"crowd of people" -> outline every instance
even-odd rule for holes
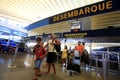
[[[48,34],[50,35],[50,40],[49,38],[46,45],[44,45],[44,42],[43,44],[42,40],[39,36],[36,41],[37,41],[37,43],[34,47],[33,51],[35,55],[34,60],[35,64],[34,71],[34,75],[33,80],[37,80],[37,77],[40,76],[41,76],[41,72],[40,70],[41,64],[45,56],[47,56],[46,63],[47,71],[44,73],[49,74],[51,70],[51,67],[53,67],[53,74],[56,74],[56,69],[55,65],[57,52],[58,53],[60,53],[56,50],[56,46],[54,45],[59,45],[60,47],[61,43],[60,40],[56,38],[54,34],[52,33]],[[74,50],[71,50],[71,48],[69,49],[68,50],[67,45],[65,45],[61,55],[61,65],[59,66],[63,66],[64,63],[64,67],[67,66],[67,61],[68,63],[73,61],[72,60],[72,59],[76,54],[77,53],[77,56],[78,54],[80,59],[81,57],[80,62],[81,66],[83,61],[85,61],[85,53],[86,55],[85,50],[86,50],[85,47],[85,43],[82,43],[79,41],[77,46],[75,46]],[[89,57],[89,56],[87,56],[86,58],[88,61]],[[47,51],[46,49],[47,47]],[[74,51],[78,51],[76,52]]]
[[[67,65],[67,63],[71,63],[73,59],[73,57],[77,59],[80,59],[80,67],[84,61],[86,63],[90,64],[89,63],[89,55],[86,49],[85,48],[85,43],[78,41],[78,45],[76,45],[74,49],[70,49],[72,48],[70,46],[69,50],[67,45],[64,45],[64,49],[62,51],[60,50],[61,48],[60,49],[61,44],[60,40],[58,38],[54,37],[56,36],[52,33],[49,34],[50,37],[45,45],[44,46],[44,42],[42,42],[42,38],[38,37],[36,40],[37,44],[35,45],[33,50],[34,56],[34,64],[35,62],[34,71],[34,75],[33,80],[37,80],[37,77],[40,76],[41,76],[41,69],[40,71],[41,64],[45,56],[46,57],[47,57],[46,61],[46,65],[45,66],[47,69],[45,73],[48,74],[49,74],[51,70],[51,66],[53,69],[53,74],[56,74],[56,68],[55,63],[57,62],[57,58],[59,63],[60,63],[60,67],[66,67]],[[13,54],[15,53],[15,49],[17,48],[10,46],[8,46],[6,51],[8,52],[6,53]],[[4,50],[1,44],[0,45],[0,53],[4,53]],[[25,53],[29,52],[30,53],[28,49],[26,49],[29,47],[25,46],[28,47],[25,49]],[[59,55],[59,56],[56,55],[60,54]]]

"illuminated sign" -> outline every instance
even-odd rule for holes
[[[90,5],[83,7],[72,10],[67,12],[56,15],[52,17],[50,17],[50,21],[49,19],[50,24],[63,21],[72,19],[84,17],[93,15],[105,13],[113,11],[120,10],[119,4],[120,2],[120,0],[107,0],[109,1],[104,1]]]
[[[77,22],[72,22],[71,25],[71,31],[73,32],[77,32],[81,30],[82,22],[76,21]]]
[[[69,34],[65,34],[64,37],[71,38],[75,38],[86,37],[87,35],[87,33],[73,33]]]
[[[72,22],[71,25],[71,29],[80,29],[81,27],[80,22]]]
[[[120,28],[113,28],[109,29],[105,29],[93,30],[87,30],[74,33],[76,32],[67,32],[63,33],[63,38],[77,38],[90,37],[104,37],[108,36],[106,37],[112,36],[116,36],[120,37]]]

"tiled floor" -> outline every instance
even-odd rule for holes
[[[28,54],[22,54],[20,53],[15,56],[6,54],[0,54],[0,80],[32,80],[33,76],[33,72],[34,62],[32,56]],[[68,75],[67,71],[64,67],[60,67],[60,64],[56,63],[57,74],[55,76],[52,71],[52,69],[50,74],[46,74],[44,73],[46,70],[47,69],[42,67],[45,65],[45,61],[43,61],[41,69],[42,73],[42,76],[37,79],[40,80],[104,80],[102,74],[102,72],[97,78],[96,75],[95,71],[90,71],[83,69],[82,68],[82,73],[80,74],[74,74],[71,76]],[[113,74],[109,74],[109,80],[120,80],[120,76],[118,75]],[[12,62],[14,57],[15,57],[14,61],[15,60],[13,63],[15,64],[11,64]],[[16,68],[10,68],[8,67],[9,66],[11,67],[16,66]]]

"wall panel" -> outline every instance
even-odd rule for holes
[[[111,26],[120,27],[120,11],[116,11],[118,12],[113,12],[105,14],[98,15],[94,16],[91,17],[91,23],[92,29],[97,29],[108,28],[106,27]]]
[[[44,33],[49,34],[47,33],[52,33],[63,32],[70,31],[70,26],[68,22],[66,21],[64,22],[58,23],[45,26],[33,29],[32,32],[36,32],[39,36],[40,35]],[[33,35],[35,34],[31,34],[29,35]]]

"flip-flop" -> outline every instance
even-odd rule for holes
[[[42,75],[40,74],[36,75],[39,77]]]
[[[37,80],[37,78],[33,79],[31,80]]]

